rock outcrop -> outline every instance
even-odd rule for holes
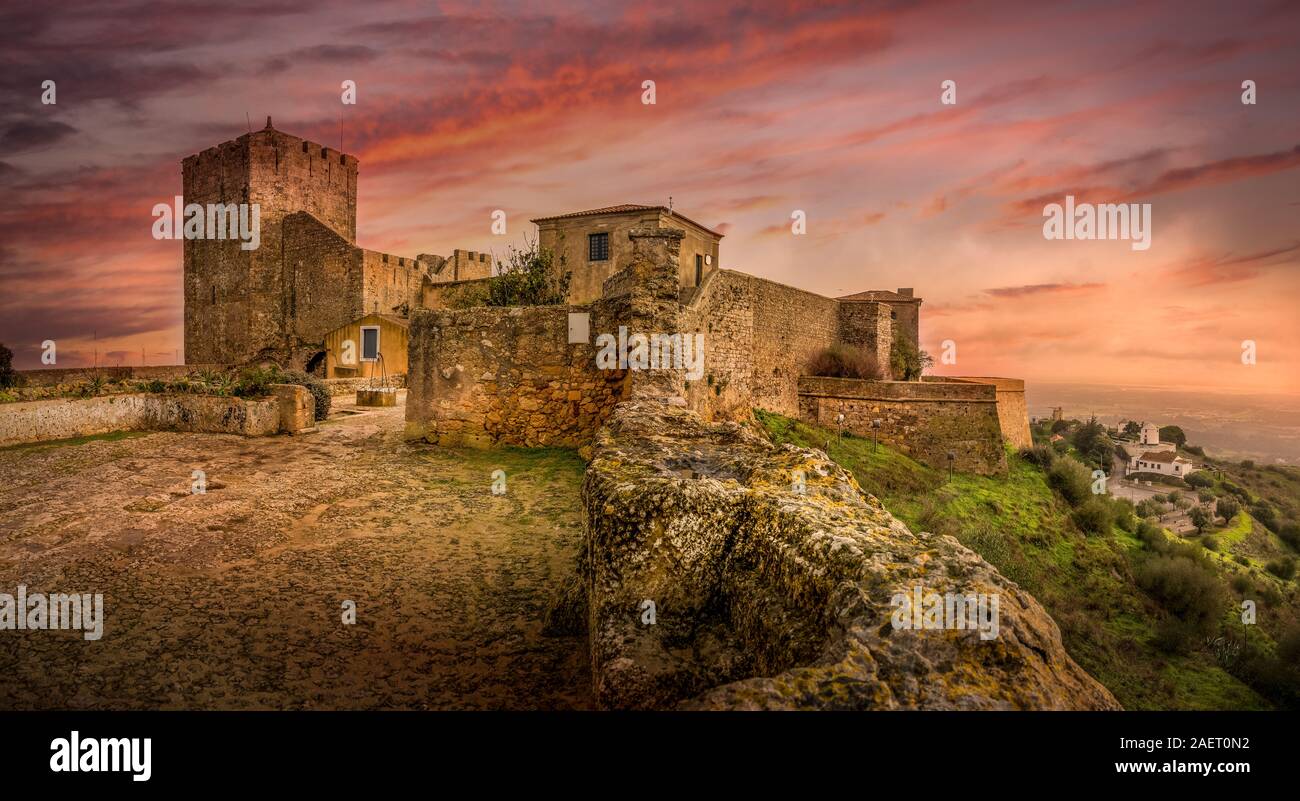
[[[547,619],[552,630],[588,623],[596,698],[610,708],[769,709],[1119,709],[1114,697],[1065,654],[1057,627],[1037,601],[952,537],[910,531],[820,451],[776,446],[738,423],[707,424],[694,413],[654,398],[621,403],[597,437],[583,489],[587,533],[578,575]],[[892,626],[896,597],[923,591],[999,597],[997,636],[987,640],[973,629],[903,629]]]

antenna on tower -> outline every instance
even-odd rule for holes
[[[673,207],[673,200],[672,196],[669,196],[669,202],[668,207],[670,212],[672,211]]]

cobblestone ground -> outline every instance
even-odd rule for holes
[[[565,451],[452,451],[402,442],[402,407],[331,419],[316,433],[297,438],[160,433],[0,450],[0,593],[14,594],[20,582],[31,592],[104,593],[104,638],[88,643],[79,632],[0,630],[0,708],[141,709],[553,709],[591,706],[585,641],[540,636],[540,618],[551,592],[572,568],[581,526],[578,498],[583,464]],[[207,494],[189,493],[193,469],[207,472]],[[507,494],[491,494],[491,472],[506,470]],[[342,624],[344,600],[356,601],[357,624]]]

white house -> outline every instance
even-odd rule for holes
[[[1152,423],[1147,423],[1142,426],[1139,440],[1136,444],[1131,441],[1122,442],[1132,454],[1127,469],[1127,473],[1142,472],[1157,473],[1181,478],[1200,469],[1196,464],[1178,454],[1176,443],[1161,442],[1159,438],[1159,426]]]
[[[1200,469],[1196,464],[1186,459],[1172,450],[1142,452],[1140,456],[1131,457],[1128,472],[1142,472],[1157,473],[1182,478]]]

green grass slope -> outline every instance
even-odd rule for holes
[[[1007,477],[984,477],[959,473],[952,476],[921,464],[884,445],[874,449],[871,440],[833,432],[756,409],[755,417],[774,442],[825,449],[831,458],[851,472],[866,491],[878,497],[893,514],[915,529],[952,535],[1037,598],[1058,623],[1067,649],[1075,660],[1112,691],[1127,709],[1268,709],[1273,704],[1222,666],[1213,649],[1198,642],[1185,653],[1170,653],[1158,646],[1161,623],[1169,614],[1140,588],[1136,578],[1145,560],[1154,556],[1140,538],[1116,526],[1107,534],[1087,536],[1073,523],[1070,506],[1050,488],[1044,470],[1012,453]],[[1224,623],[1234,619],[1241,594],[1233,594]]]

